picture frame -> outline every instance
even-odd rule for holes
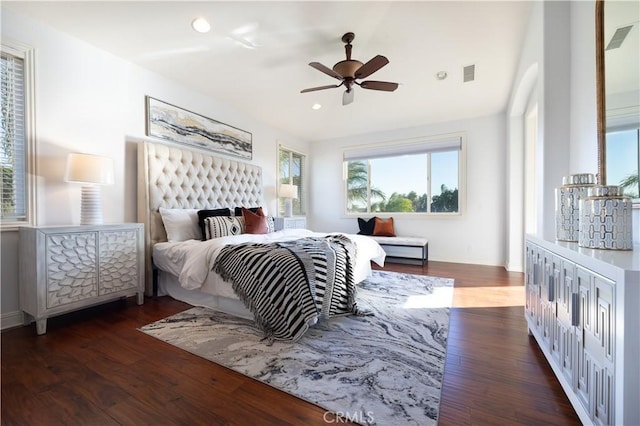
[[[152,137],[171,141],[190,146],[251,160],[252,156],[252,134],[248,132],[204,116],[146,95],[146,135]]]

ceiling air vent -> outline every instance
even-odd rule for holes
[[[463,69],[463,82],[467,82],[472,81],[475,79],[475,65],[468,65],[470,66],[465,66]]]
[[[605,50],[609,50],[619,48],[629,33],[633,25],[622,27],[617,29],[614,34],[610,41]]]

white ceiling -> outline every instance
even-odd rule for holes
[[[612,50],[605,50],[605,66],[606,88],[607,95],[630,93],[635,93],[636,99],[640,88],[640,1],[606,1],[604,11],[604,43],[605,49],[618,29],[632,24],[632,28],[620,47]]]
[[[398,1],[354,2],[331,1],[245,2],[92,1],[88,2],[2,2],[4,6],[41,21],[237,108],[274,127],[310,141],[494,114],[505,110],[531,8],[531,2],[499,1],[422,1],[402,2]],[[395,92],[383,92],[356,88],[354,104],[341,106],[342,88],[301,94],[300,89],[337,83],[334,79],[308,66],[309,62],[316,61],[330,67],[345,58],[342,34],[354,31],[353,58],[365,62],[378,54],[386,56],[390,63],[367,79],[397,82],[401,85]],[[192,30],[190,22],[200,16],[207,18],[213,27],[208,34],[199,34]],[[462,83],[462,68],[472,64],[476,66],[476,81]],[[448,79],[437,81],[434,75],[442,69],[448,73]],[[310,109],[315,102],[323,107],[317,111]]]

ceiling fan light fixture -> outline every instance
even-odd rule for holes
[[[343,77],[354,78],[356,73],[364,64],[357,60],[344,60],[346,61],[341,61],[335,64],[332,69]]]
[[[199,17],[193,20],[191,24],[192,28],[197,32],[202,33],[206,33],[210,31],[211,27],[209,23],[205,18]]]
[[[369,80],[360,82],[359,80],[365,78],[374,73],[389,63],[388,59],[381,55],[377,55],[365,63],[351,58],[352,48],[351,43],[355,37],[354,33],[347,33],[342,36],[342,40],[345,44],[345,53],[346,59],[337,63],[331,68],[328,67],[318,62],[313,62],[309,63],[310,66],[333,78],[340,80],[340,84],[314,87],[301,90],[301,93],[305,93],[319,90],[323,90],[343,86],[347,89],[343,94],[342,104],[347,105],[353,102],[354,96],[353,86],[357,85],[364,89],[392,92],[397,89],[399,83]]]
[[[343,94],[342,105],[345,106],[350,104],[353,103],[354,97],[354,91],[351,89],[347,89]]]

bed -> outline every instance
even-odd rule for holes
[[[189,211],[192,216],[194,210],[229,208],[232,212],[237,207],[250,207],[263,206],[262,169],[258,166],[212,155],[180,146],[141,140],[138,144],[138,220],[145,225],[146,286],[145,291],[146,295],[165,294],[195,306],[202,306],[246,318],[253,318],[253,314],[247,309],[229,283],[213,271],[216,257],[224,246],[248,242],[265,243],[277,243],[308,238],[319,238],[328,235],[304,229],[289,229],[261,235],[247,234],[231,235],[204,241],[194,238],[168,238],[168,234],[175,236],[175,229],[166,229],[160,211],[165,213],[169,210],[178,214]],[[355,245],[355,261],[353,265],[353,277],[356,284],[371,275],[371,260],[383,266],[386,252],[374,241],[364,236],[343,234]]]

